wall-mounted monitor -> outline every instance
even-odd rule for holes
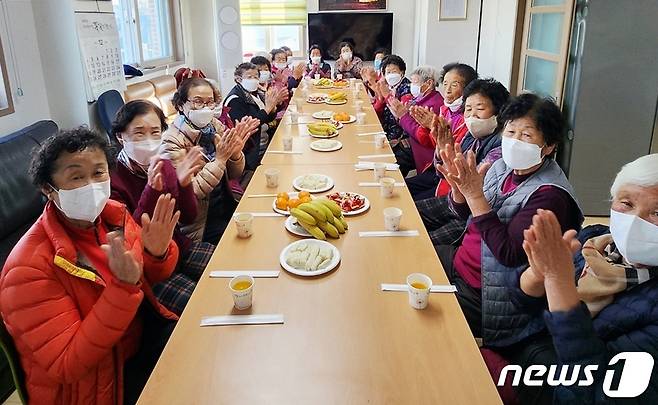
[[[365,60],[373,60],[375,51],[380,48],[385,48],[388,52],[392,52],[393,24],[393,13],[363,12],[341,13],[308,13],[308,26],[309,44],[318,44],[323,50],[325,59],[336,60],[340,54],[339,44],[345,39],[351,39],[355,43],[354,54]]]

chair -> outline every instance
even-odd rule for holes
[[[111,136],[111,127],[117,112],[124,105],[124,101],[120,93],[116,90],[109,90],[99,96],[97,102],[97,110],[100,121],[103,128],[106,132],[110,140],[115,141]]]
[[[18,353],[17,352],[12,338],[1,319],[0,320],[0,347],[7,359],[9,364],[14,385],[22,404],[27,404],[27,393],[25,387],[25,380]]]

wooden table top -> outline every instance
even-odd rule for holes
[[[253,225],[254,235],[247,240],[237,238],[235,226],[228,227],[140,398],[139,404],[403,404],[501,404],[500,399],[457,302],[453,294],[431,294],[429,308],[417,311],[409,306],[406,292],[381,292],[380,283],[405,283],[407,274],[418,271],[429,275],[435,284],[446,284],[447,280],[407,188],[396,187],[396,195],[390,199],[381,199],[378,188],[359,187],[358,182],[373,182],[373,171],[357,172],[350,161],[342,164],[321,162],[289,164],[271,163],[259,167],[238,207],[237,212],[272,212],[272,198],[250,198],[249,195],[292,191],[292,179],[299,175],[317,173],[329,175],[336,181],[332,191],[353,191],[366,195],[372,206],[365,214],[347,218],[349,229],[339,240],[330,240],[341,252],[341,262],[335,270],[322,276],[307,278],[290,274],[279,267],[279,254],[286,245],[300,239],[284,230],[284,218],[256,217]],[[253,307],[243,312],[234,309],[227,279],[209,279],[211,270],[280,270],[279,278],[257,278],[254,285]],[[235,314],[270,314],[283,313],[286,323],[278,325],[199,327],[203,316]],[[403,209],[402,230],[419,230],[421,236],[394,238],[359,238],[359,231],[384,230],[383,208],[394,206]],[[270,167],[280,168],[280,183],[277,189],[267,189],[263,172]],[[403,181],[399,172],[387,172],[397,180]]]

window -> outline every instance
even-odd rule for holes
[[[258,52],[268,52],[273,49],[284,45],[290,47],[294,56],[305,56],[305,29],[307,21],[307,7],[306,0],[240,0],[240,12],[242,28],[242,36],[244,57],[248,58]]]
[[[268,52],[275,48],[285,45],[291,48],[294,56],[304,56],[304,39],[305,25],[242,25],[242,36],[244,56],[248,59],[258,52]]]
[[[124,64],[130,64],[140,66],[163,64],[174,60],[172,5],[172,0],[112,0],[113,7],[117,21],[121,46],[122,60]]]

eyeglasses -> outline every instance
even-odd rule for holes
[[[205,102],[202,100],[194,99],[196,100],[188,100],[188,101],[192,106],[195,109],[201,109],[205,107],[207,107],[214,110],[217,105],[217,104],[214,100]]]
[[[454,89],[459,87],[463,87],[463,82],[458,81],[454,81],[448,84],[447,82],[445,82],[443,84],[444,88],[452,88]]]

